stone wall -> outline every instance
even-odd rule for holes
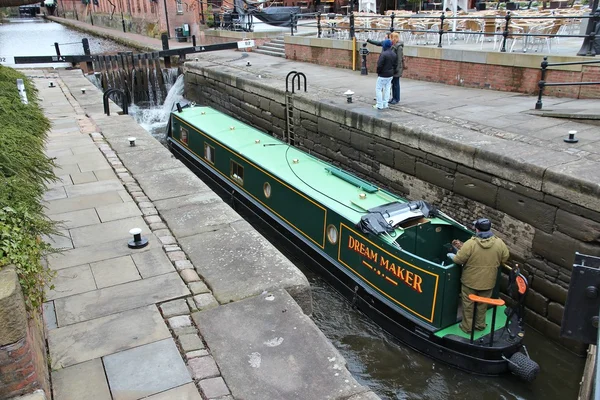
[[[487,136],[482,147],[481,134],[462,127],[407,114],[393,122],[358,113],[337,104],[324,93],[301,93],[293,96],[296,145],[317,156],[349,170],[411,199],[423,199],[435,204],[458,221],[467,223],[479,216],[490,217],[498,235],[506,241],[514,261],[521,262],[532,286],[526,301],[528,323],[552,339],[580,353],[586,349],[581,344],[559,338],[559,332],[575,251],[600,256],[600,190],[593,164],[566,154]],[[281,83],[240,77],[239,72],[195,67],[195,63],[187,63],[186,68],[186,97],[201,104],[212,106],[281,138],[285,130],[284,91]]]
[[[31,393],[38,389],[42,389],[49,396],[49,380],[42,320],[38,314],[29,319],[25,308],[25,304],[16,272],[13,268],[5,268],[0,271],[0,400]]]
[[[538,94],[538,83],[541,78],[541,65],[544,55],[525,53],[504,53],[469,50],[461,50],[405,45],[404,50],[406,65],[403,77],[413,79],[459,86],[532,94]],[[341,68],[352,69],[352,42],[348,40],[339,40],[297,36],[291,37],[287,36],[286,41],[286,57],[289,59]],[[600,67],[587,65],[571,65],[548,68],[546,82],[595,82],[600,78]],[[600,98],[600,85],[590,86],[569,86],[547,87],[543,93],[552,96],[578,98]],[[370,73],[375,73],[377,61],[381,48],[370,44],[368,48],[372,53],[367,56],[367,66]],[[589,61],[588,57],[566,56],[549,56],[549,62],[553,63],[583,61]],[[361,58],[357,54],[355,66],[358,70],[361,66]]]

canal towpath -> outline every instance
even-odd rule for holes
[[[48,258],[49,267],[58,273],[44,305],[54,399],[131,400],[145,398],[153,400],[216,400],[281,398],[288,399],[377,400],[377,396],[350,376],[344,359],[308,317],[312,308],[310,289],[305,276],[158,142],[128,115],[103,115],[102,92],[91,86],[80,70],[27,70],[39,91],[41,104],[52,125],[47,144],[47,155],[55,158],[58,181],[50,186],[43,199],[48,217],[60,223],[61,235],[45,238],[63,252]],[[132,228],[140,228],[149,245],[140,249],[128,248]],[[135,146],[131,146],[130,137],[136,137]]]

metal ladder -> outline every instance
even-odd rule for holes
[[[304,91],[307,92],[307,83],[305,74],[300,72],[292,71],[287,74],[286,79],[285,111],[286,115],[286,130],[285,132],[284,141],[291,145],[294,145],[294,116],[293,112],[294,108],[293,95],[295,92],[295,84],[297,78],[297,89],[300,90],[301,78],[305,79],[304,80]],[[291,77],[291,92],[289,91],[290,75]]]

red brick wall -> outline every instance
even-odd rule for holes
[[[48,371],[46,357],[46,350],[42,333],[43,329],[41,323],[40,317],[29,320],[27,336],[23,338],[15,343],[0,347],[0,400],[8,399],[12,397],[27,394],[39,389],[43,389],[46,393],[47,398],[50,398]]]
[[[468,87],[523,93],[534,95],[538,93],[538,84],[541,77],[541,70],[537,68],[514,67],[489,64],[470,63],[429,58],[405,57],[406,65],[403,77],[411,79]],[[294,60],[341,68],[352,68],[351,52],[347,50],[315,47],[300,45],[286,44],[286,58]],[[546,82],[600,82],[600,67],[590,66],[584,66],[582,72],[555,70],[548,70]],[[568,86],[546,87],[544,93],[551,96],[575,98],[600,98],[600,84],[590,86]],[[367,56],[367,65],[369,73],[375,73],[379,53],[373,53]],[[358,55],[356,68],[360,70],[361,60]]]

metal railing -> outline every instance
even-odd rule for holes
[[[554,82],[550,83],[546,82],[547,71],[548,67],[557,66],[577,65],[600,64],[600,60],[588,61],[565,62],[559,63],[548,63],[548,57],[544,57],[544,58],[541,64],[541,78],[538,84],[539,89],[537,103],[536,101],[535,108],[537,110],[541,110],[543,105],[542,102],[542,98],[545,87],[550,86],[579,86],[600,85],[600,82]]]
[[[597,38],[596,27],[600,27],[600,10],[590,15],[513,15],[509,10],[503,15],[447,15],[444,11],[438,14],[386,15],[364,15],[351,12],[346,15],[316,12],[310,13],[290,13],[288,25],[293,36],[299,26],[316,28],[318,37],[325,37],[337,39],[362,40],[379,38],[390,32],[400,32],[405,43],[425,39],[427,44],[437,44],[437,48],[442,48],[445,40],[449,44],[459,38],[479,37],[477,40],[494,39],[494,50],[498,41],[500,52],[511,51],[518,40],[523,41],[523,51],[527,52],[527,45],[532,38],[542,38],[547,44],[550,53],[550,42],[559,38],[581,38],[586,39],[578,55],[594,56],[600,49],[600,44],[596,45]],[[215,20],[220,20],[215,29],[232,29],[236,23],[223,23],[223,19],[237,19],[227,17],[228,13],[214,13]],[[246,22],[237,26],[242,30],[253,31],[253,26],[263,22],[254,22],[251,13],[244,17]],[[579,23],[589,19],[587,32],[579,35]],[[530,26],[525,26],[519,21],[528,22]],[[508,40],[512,41],[509,49]],[[545,27],[543,21],[548,21]]]

